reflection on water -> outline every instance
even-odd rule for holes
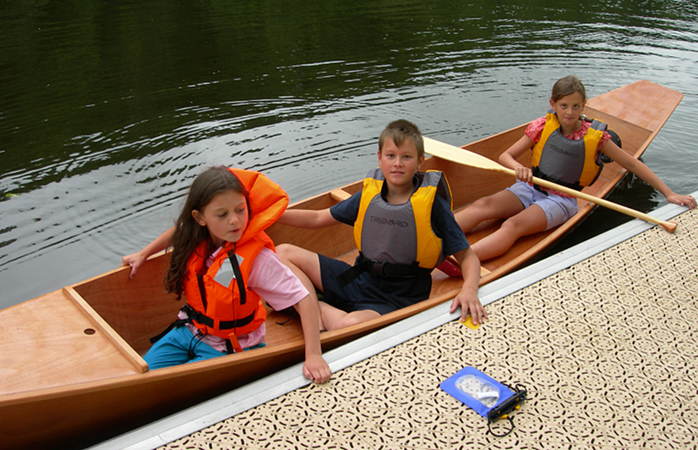
[[[141,247],[170,224],[189,183],[206,165],[225,164],[264,171],[288,190],[294,201],[361,178],[375,163],[376,136],[388,121],[401,117],[415,121],[425,133],[453,144],[462,144],[527,121],[543,113],[552,81],[571,72],[581,76],[592,96],[637,79],[650,79],[683,92],[687,96],[646,154],[645,161],[678,192],[697,190],[694,118],[697,112],[698,6],[692,2],[660,1],[645,5],[627,1],[598,2],[593,9],[581,11],[577,2],[508,2],[426,2],[390,0],[360,3],[335,1],[322,2],[146,2],[18,2],[4,6],[0,14],[0,156],[0,278],[4,292],[0,308],[114,268],[121,255]],[[614,200],[647,212],[663,199],[650,189],[634,182],[616,191]],[[579,238],[613,226],[617,216],[597,214],[574,235]]]

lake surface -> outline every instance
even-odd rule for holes
[[[469,1],[203,1],[37,2],[2,2],[0,22],[0,308],[102,273],[119,265],[121,255],[136,251],[171,225],[191,181],[204,167],[219,164],[263,171],[286,188],[294,201],[361,178],[376,164],[377,136],[389,121],[402,117],[416,122],[427,136],[460,145],[536,118],[544,113],[553,81],[572,72],[584,80],[590,97],[639,79],[648,79],[684,93],[684,100],[648,150],[643,160],[678,193],[698,191],[698,130],[698,3],[685,1],[513,2]],[[662,196],[643,183],[629,177],[610,199],[647,212],[665,201]],[[559,250],[628,220],[617,213],[599,210],[552,251]]]

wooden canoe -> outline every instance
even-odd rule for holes
[[[102,440],[303,360],[303,345],[299,324],[293,316],[273,312],[268,319],[267,347],[206,361],[150,371],[141,356],[149,348],[149,338],[163,330],[172,320],[181,304],[164,292],[162,279],[169,255],[163,254],[150,259],[134,280],[128,280],[126,268],[121,268],[0,311],[0,432],[3,447],[80,446]],[[592,99],[588,102],[586,115],[605,121],[622,137],[624,150],[637,157],[641,155],[681,100],[680,93],[647,81],[639,81]],[[451,186],[456,209],[513,183],[512,177],[463,166],[441,159],[429,158],[425,167],[445,171]],[[350,226],[338,225],[311,231],[304,231],[276,224],[269,232],[276,242],[291,242],[317,252],[351,261],[356,253]],[[435,271],[432,295],[428,300],[363,324],[322,334],[323,349],[327,350],[374,330],[452,298],[461,281]],[[520,240],[507,255],[483,263],[481,284],[485,284],[511,271],[564,235],[590,212],[593,206],[580,200],[580,211],[574,218],[559,228]],[[523,134],[523,125],[466,145],[468,149],[493,159]],[[359,190],[362,183],[357,182],[294,204],[293,208],[322,209]],[[623,177],[624,171],[614,163],[606,165],[598,181],[585,191],[596,196],[605,196]],[[468,236],[472,243],[494,229],[492,224]]]

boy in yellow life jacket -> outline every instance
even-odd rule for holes
[[[317,228],[341,222],[353,227],[355,243],[360,252],[354,265],[318,254],[290,244],[278,245],[277,250],[279,255],[312,293],[316,289],[322,292],[323,300],[320,304],[323,325],[329,330],[341,328],[369,320],[428,298],[431,290],[431,272],[447,255],[454,255],[460,264],[463,275],[463,286],[451,304],[451,313],[460,307],[462,320],[470,315],[474,323],[480,323],[488,317],[477,296],[479,280],[479,262],[455,220],[451,208],[450,190],[442,173],[437,171],[418,172],[424,157],[424,146],[420,130],[410,121],[398,120],[389,124],[380,135],[378,153],[379,168],[372,170],[364,180],[362,190],[332,207],[321,210],[287,210],[278,221],[283,224],[308,228]]]

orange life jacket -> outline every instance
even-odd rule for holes
[[[248,191],[248,201],[250,217],[247,227],[238,241],[234,243],[227,242],[220,250],[209,267],[205,270],[208,246],[207,242],[201,242],[188,260],[183,289],[189,307],[185,309],[191,322],[203,333],[217,336],[229,341],[233,349],[237,352],[242,350],[236,337],[248,334],[261,326],[266,318],[266,310],[259,295],[247,288],[247,283],[256,257],[264,247],[274,250],[274,243],[264,230],[273,224],[285,210],[288,204],[288,196],[282,188],[261,173],[239,169],[228,169],[238,178]]]

